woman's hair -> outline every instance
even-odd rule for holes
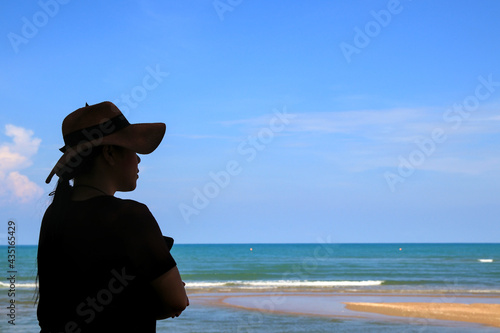
[[[75,159],[69,163],[74,166],[70,171],[63,173],[59,178],[55,190],[48,195],[53,197],[52,203],[50,208],[52,212],[52,218],[45,221],[45,233],[40,237],[45,237],[45,241],[49,242],[55,246],[59,241],[63,225],[66,221],[65,217],[68,212],[73,191],[73,186],[70,185],[70,181],[76,177],[90,173],[93,170],[96,158],[102,153],[103,146],[95,146],[89,154],[83,157],[78,156],[78,160]],[[37,271],[35,296],[34,294],[35,304],[37,303],[39,297],[38,284],[39,276]],[[38,254],[37,256],[37,267],[38,265]]]
[[[78,156],[78,160],[70,161],[70,164],[75,166],[71,170],[64,173],[59,177],[55,190],[48,195],[53,196],[52,208],[56,218],[52,221],[59,222],[49,227],[52,229],[55,227],[54,233],[60,229],[58,223],[62,223],[62,221],[67,212],[73,191],[73,187],[70,185],[70,181],[76,177],[92,172],[96,158],[101,154],[103,146],[95,146],[89,154],[82,157]]]

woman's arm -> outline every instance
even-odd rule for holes
[[[185,290],[183,281],[182,281],[177,267],[173,267],[162,275],[151,282],[151,284],[159,299],[160,307],[157,313],[157,319],[162,319],[179,316],[182,312],[189,304],[188,298]]]

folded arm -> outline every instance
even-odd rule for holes
[[[157,319],[162,319],[179,316],[189,304],[188,298],[184,286],[184,284],[181,278],[177,267],[172,268],[151,282],[151,284],[159,299],[159,308],[157,312]]]

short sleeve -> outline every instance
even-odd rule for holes
[[[134,271],[145,281],[149,282],[176,266],[176,262],[171,255],[157,222],[147,207],[143,204],[128,199],[125,207],[122,212],[120,221],[126,254]]]

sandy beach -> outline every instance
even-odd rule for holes
[[[482,324],[496,327],[500,327],[500,304],[486,304],[480,303],[470,304],[448,303],[346,303],[346,308],[351,310],[358,311],[375,313],[392,316],[435,319],[469,322]]]
[[[374,319],[384,321],[406,321],[410,318],[422,321],[422,325],[459,325],[467,323],[472,323],[500,328],[500,296],[464,295],[418,295],[366,294],[356,293],[350,294],[292,293],[266,293],[230,294],[219,293],[211,295],[192,295],[198,301],[215,305],[238,308],[262,312],[312,316],[326,316],[332,318],[359,318]]]

